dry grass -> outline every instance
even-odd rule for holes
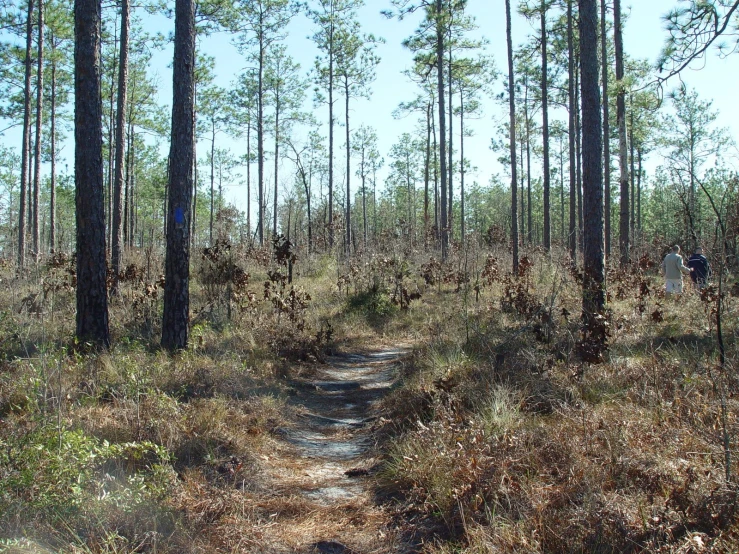
[[[309,306],[298,314],[280,310],[262,297],[267,266],[254,253],[234,252],[234,259],[250,273],[248,284],[228,309],[224,287],[193,285],[193,340],[189,349],[172,357],[158,349],[160,298],[156,285],[160,260],[141,256],[136,275],[110,304],[114,346],[109,353],[80,355],[71,346],[74,294],[65,284],[64,265],[16,280],[6,268],[2,278],[13,285],[0,292],[0,442],[3,459],[0,491],[0,551],[13,552],[276,552],[312,552],[310,545],[331,536],[358,552],[542,552],[735,552],[739,546],[736,506],[737,384],[737,301],[728,297],[724,321],[729,364],[723,373],[717,369],[711,306],[693,294],[672,302],[661,297],[656,275],[643,276],[651,294],[639,296],[640,275],[611,273],[611,346],[605,363],[589,366],[578,359],[580,293],[574,276],[538,252],[528,252],[533,267],[525,282],[505,280],[506,250],[457,252],[427,285],[429,256],[395,245],[376,255],[363,255],[350,264],[332,257],[316,257],[297,265],[295,285],[311,295]],[[297,458],[279,437],[296,415],[289,402],[295,375],[307,376],[326,351],[402,343],[416,345],[392,394],[384,401],[377,427],[379,470],[376,493],[326,505],[301,493],[311,490],[314,461]],[[29,448],[42,453],[26,475],[19,463]],[[400,289],[423,295],[406,306],[391,300]],[[68,460],[77,480],[56,471],[56,459]],[[730,482],[726,481],[724,430],[730,441]],[[40,502],[42,489],[58,495]]]
[[[578,333],[576,317],[564,314],[578,314],[578,296],[571,278],[543,264],[528,288],[539,304],[553,307],[552,333],[547,336],[537,330],[535,316],[500,313],[495,305],[502,292],[496,282],[484,293],[478,309],[463,316],[449,304],[435,307],[446,314],[443,331],[430,324],[426,353],[419,356],[402,389],[386,402],[387,418],[400,435],[390,441],[382,476],[384,489],[404,492],[397,508],[408,515],[422,509],[455,538],[455,548],[442,541],[433,552],[702,552],[731,552],[737,549],[736,464],[730,466],[731,482],[726,482],[724,427],[733,446],[739,434],[733,364],[722,373],[717,368],[709,306],[693,294],[669,303],[660,297],[658,279],[648,276],[653,293],[646,300],[646,312],[640,316],[638,292],[624,286],[624,296],[610,304],[614,324],[608,361],[597,366],[579,362],[575,350]],[[736,358],[736,304],[730,300],[723,320],[731,365]],[[556,281],[563,282],[554,299],[551,294]],[[727,410],[722,420],[722,397]]]

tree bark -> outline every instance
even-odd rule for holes
[[[569,230],[568,245],[571,259],[575,264],[577,260],[577,213],[576,190],[577,185],[575,137],[577,131],[575,120],[576,109],[575,96],[575,80],[573,10],[573,0],[567,0],[567,31],[568,53],[568,108],[569,114],[568,121],[569,153]]]
[[[350,94],[349,85],[349,78],[345,74],[344,78],[345,98],[345,117],[346,161],[346,252],[348,256],[351,252],[351,240],[352,236],[351,227],[351,201],[350,190],[351,163],[349,109]]]
[[[329,241],[329,247],[333,249],[334,241],[333,202],[333,192],[334,170],[333,166],[334,152],[334,117],[333,110],[334,106],[333,95],[334,65],[334,26],[333,1],[331,4],[331,19],[329,33],[329,88],[328,92],[329,96],[329,158],[328,163],[329,167],[328,190],[328,219]]]
[[[114,290],[116,290],[118,278],[122,264],[122,220],[125,156],[128,71],[129,38],[130,20],[130,7],[129,0],[122,0],[121,9],[120,41],[116,117],[115,160],[115,168],[113,186],[111,263],[114,276]]]
[[[532,202],[531,168],[531,131],[530,126],[531,122],[528,113],[528,84],[526,81],[525,86],[524,113],[526,134],[526,138],[527,190],[527,225],[528,229],[527,242],[530,246],[533,241],[533,225]]]
[[[636,185],[635,180],[635,158],[634,153],[635,149],[634,140],[634,116],[633,103],[631,103],[630,110],[630,128],[628,138],[629,148],[630,178],[630,230],[631,244],[633,244],[635,237],[635,226],[636,222],[635,213],[635,205],[636,193],[635,189]]]
[[[209,230],[209,245],[212,246],[214,242],[213,239],[214,223],[215,201],[215,136],[216,134],[215,115],[213,115],[212,122],[211,150],[210,155],[210,207]]]
[[[607,258],[611,253],[611,195],[610,172],[611,168],[610,149],[609,108],[608,85],[608,63],[607,40],[607,0],[601,0],[601,18],[600,22],[601,32],[601,51],[602,79],[603,133],[604,179],[604,196],[605,254]]]
[[[30,180],[31,123],[30,125],[31,109],[31,83],[32,63],[31,56],[33,37],[33,16],[34,4],[33,0],[28,0],[27,9],[26,34],[26,44],[24,90],[24,108],[23,131],[21,163],[21,177],[19,197],[18,240],[18,256],[17,263],[19,268],[23,268],[25,264],[26,246],[26,214],[28,206],[27,188]]]
[[[56,232],[56,100],[56,62],[53,30],[50,35],[52,48],[51,63],[51,71],[50,126],[50,155],[51,159],[50,192],[50,213],[49,236],[49,250],[53,255],[56,250],[56,243],[57,239]]]
[[[448,194],[448,229],[449,241],[453,241],[454,234],[453,223],[453,109],[452,102],[453,98],[452,89],[453,84],[452,65],[451,27],[452,9],[450,4],[449,9],[449,48],[448,71],[448,81],[447,85],[448,89],[449,106],[448,111],[449,120],[448,163],[448,182],[447,186]]]
[[[249,234],[249,244],[251,244],[253,235],[251,224],[251,115],[249,113],[247,127],[247,227]]]
[[[579,60],[576,64],[575,83],[576,83],[575,92],[575,120],[576,124],[575,143],[576,157],[577,195],[578,236],[578,244],[581,249],[583,248],[584,232],[583,209],[583,186],[582,163],[582,127],[580,107],[580,96],[579,92],[580,84],[580,74],[577,70],[580,65]]]
[[[542,125],[543,147],[543,247],[548,250],[551,249],[550,188],[549,132],[548,103],[548,74],[546,14],[546,0],[542,0],[540,11],[541,37],[542,75]]]
[[[101,6],[100,0],[75,0],[75,144],[76,266],[77,270],[76,315],[76,336],[82,342],[91,342],[98,346],[106,348],[110,346],[106,278],[106,238],[104,198],[102,140],[102,114],[100,52]]]
[[[629,180],[627,160],[627,145],[626,128],[625,95],[623,80],[624,76],[622,28],[620,0],[614,0],[614,20],[616,71],[616,78],[618,83],[617,104],[617,118],[619,142],[620,192],[619,244],[620,248],[620,260],[622,266],[630,262],[630,225],[629,218],[630,214],[629,185]]]
[[[464,103],[463,88],[460,82],[460,243],[464,249],[466,228],[465,227],[465,170],[464,147]]]
[[[642,151],[639,147],[637,151],[638,161],[637,186],[637,228],[641,237],[642,225],[642,203],[641,198],[642,188],[641,184],[642,174]]]
[[[34,172],[33,195],[33,239],[34,257],[38,261],[41,247],[40,242],[39,214],[40,194],[41,156],[42,138],[43,108],[43,52],[44,30],[44,9],[43,0],[38,0],[37,76],[36,115],[36,125],[34,155],[35,165]]]
[[[447,203],[447,189],[446,146],[446,127],[445,123],[446,115],[444,96],[444,51],[443,0],[436,0],[435,8],[436,26],[437,85],[439,100],[439,141],[440,153],[439,157],[440,165],[440,216],[442,259],[446,260],[448,252],[449,241]]]
[[[513,55],[510,0],[505,0],[508,73],[509,117],[509,142],[511,161],[511,230],[512,252],[512,268],[514,275],[518,275],[519,263],[518,230],[517,210],[518,206],[517,192],[516,157],[516,128],[515,105],[515,92]]]
[[[275,92],[275,131],[274,154],[274,187],[273,210],[273,237],[277,237],[277,226],[278,216],[277,212],[278,208],[278,180],[279,158],[279,145],[280,135],[279,130],[281,103],[279,87],[281,85],[277,84]],[[289,225],[287,232],[289,235]]]
[[[175,31],[173,73],[173,99],[170,185],[165,273],[164,307],[162,327],[162,346],[170,351],[187,347],[189,330],[189,221],[193,178],[194,102],[195,23],[193,0],[177,0],[175,8]]]
[[[583,293],[583,313],[586,325],[594,315],[602,313],[605,307],[605,279],[602,162],[602,139],[601,114],[597,49],[597,11],[596,0],[580,0],[580,35],[582,114],[583,132],[583,209],[586,220],[585,229],[583,260],[584,270]]]
[[[430,224],[429,209],[429,198],[430,176],[431,152],[431,134],[432,132],[431,119],[433,108],[432,102],[430,100],[427,105],[426,118],[426,133],[427,131],[424,164],[424,248],[428,250],[429,222]]]
[[[260,246],[264,244],[265,203],[264,184],[264,82],[263,82],[265,46],[264,43],[264,32],[261,18],[258,33],[259,45],[257,109],[258,109],[257,122],[258,190],[259,213],[257,225],[258,227],[258,237]]]

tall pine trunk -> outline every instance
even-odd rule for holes
[[[25,265],[27,222],[28,197],[27,192],[28,188],[30,171],[31,127],[30,121],[31,115],[31,85],[32,63],[31,55],[33,39],[33,16],[34,4],[33,0],[28,0],[27,8],[25,70],[24,85],[24,108],[22,149],[21,160],[21,176],[19,200],[18,239],[18,267],[22,269]]]
[[[548,97],[548,78],[547,41],[546,16],[546,0],[542,0],[540,10],[541,37],[542,79],[541,83],[542,89],[542,125],[543,147],[543,208],[544,212],[543,219],[543,245],[548,251],[551,247],[550,180],[549,138]]]
[[[333,169],[334,152],[334,115],[333,111],[334,105],[333,97],[334,65],[334,37],[333,2],[331,2],[331,19],[329,33],[329,62],[328,66],[329,74],[329,88],[328,92],[329,96],[329,158],[328,163],[329,167],[328,184],[328,217],[329,247],[333,249],[334,241],[333,203],[334,167]]]
[[[214,220],[215,206],[215,137],[216,133],[215,116],[214,114],[211,121],[212,125],[210,161],[210,201],[209,234],[209,246],[213,245]]]
[[[77,283],[76,300],[76,334],[79,342],[90,342],[106,348],[110,345],[106,279],[106,241],[102,139],[102,102],[100,90],[101,76],[100,60],[101,0],[75,0],[74,12],[75,16],[75,160],[76,254]]]
[[[440,176],[440,216],[442,259],[446,260],[449,243],[447,200],[447,178],[446,155],[446,114],[444,98],[445,93],[444,86],[444,51],[443,0],[436,0],[435,8],[436,26],[436,48],[437,82],[439,109],[439,156],[440,166],[439,170]]]
[[[624,78],[623,49],[622,28],[620,0],[614,0],[614,20],[616,71],[616,78],[618,83],[617,102],[617,118],[619,142],[620,192],[619,244],[620,248],[620,261],[622,265],[628,264],[630,260],[630,225],[629,218],[630,214],[629,185],[629,180],[627,160],[627,148],[626,125]]]
[[[351,240],[352,236],[351,227],[351,197],[350,193],[351,159],[350,136],[349,107],[350,96],[349,83],[349,78],[345,74],[344,78],[345,100],[345,117],[346,161],[346,253],[351,254]]]
[[[518,275],[519,261],[517,211],[518,204],[517,193],[516,156],[516,128],[515,105],[515,93],[513,55],[510,0],[505,0],[508,73],[509,117],[509,142],[511,161],[511,230],[512,252],[512,267],[514,275]]]
[[[260,246],[264,244],[264,228],[266,212],[264,184],[264,77],[263,79],[265,50],[264,39],[264,31],[260,21],[259,38],[258,82],[257,105],[258,110],[257,119],[257,132],[258,192],[258,200],[259,206],[257,227],[258,225],[258,238]]]
[[[41,154],[42,142],[43,104],[43,52],[44,30],[44,9],[43,0],[38,0],[37,75],[36,116],[36,123],[34,157],[35,162],[33,190],[33,246],[35,259],[38,260],[41,248],[40,241],[39,215],[40,193]]]
[[[275,98],[275,123],[274,160],[274,187],[273,210],[273,237],[277,237],[277,226],[278,216],[277,212],[278,206],[278,181],[279,159],[279,145],[280,137],[279,128],[280,122],[281,100],[278,85],[276,85]],[[289,225],[286,233],[289,234]]]
[[[171,350],[186,348],[189,334],[189,223],[187,219],[190,214],[193,177],[195,29],[193,0],[176,0],[175,11],[175,29],[173,75],[173,100],[171,140],[169,197],[163,321],[162,326],[162,347]]]
[[[576,153],[575,136],[577,132],[576,123],[575,76],[575,63],[573,17],[573,0],[567,0],[567,31],[568,53],[568,108],[569,114],[568,121],[569,153],[569,233],[568,245],[571,259],[575,263],[577,259],[577,196]]]
[[[452,103],[453,99],[452,89],[453,85],[453,75],[451,35],[451,21],[452,13],[450,4],[449,17],[449,47],[448,70],[448,84],[447,82],[449,104],[448,113],[449,117],[448,166],[448,217],[449,239],[451,242],[454,238],[453,219],[453,107]]]
[[[583,146],[583,211],[586,219],[584,241],[583,262],[584,270],[583,293],[583,314],[586,326],[592,326],[594,315],[602,313],[605,307],[605,278],[602,155],[602,138],[598,56],[597,51],[597,9],[596,0],[580,0],[580,37],[582,109]]]
[[[602,75],[603,136],[604,178],[604,197],[605,201],[604,205],[605,245],[605,253],[607,257],[611,255],[611,196],[610,173],[611,168],[610,151],[609,104],[608,89],[608,63],[607,40],[607,9],[606,11],[607,0],[601,0],[601,19],[600,23],[601,33],[601,53]]]
[[[56,243],[57,239],[56,232],[56,100],[57,102],[56,93],[56,61],[53,30],[50,34],[50,43],[52,47],[51,57],[51,75],[50,122],[50,156],[51,160],[50,177],[50,212],[49,235],[49,250],[53,255],[56,251]]]
[[[118,276],[121,270],[123,249],[122,222],[124,175],[126,132],[127,97],[128,75],[129,32],[130,24],[130,7],[129,0],[122,0],[121,8],[120,40],[116,118],[115,163],[112,196],[112,230],[111,263],[114,275],[114,281],[117,287]]]
[[[526,171],[527,175],[527,223],[528,231],[527,242],[530,246],[533,241],[533,225],[532,202],[531,164],[531,122],[528,113],[528,84],[526,81],[525,86],[524,113],[526,136],[526,161],[527,167]]]
[[[431,135],[432,131],[431,120],[433,108],[432,102],[430,100],[427,105],[426,116],[426,142],[424,162],[424,248],[428,250],[429,225],[430,221],[429,210],[430,165],[431,163]]]
[[[247,219],[247,227],[249,234],[249,244],[251,244],[253,235],[251,224],[251,114],[249,114],[247,125],[247,211],[246,215]]]
[[[463,88],[460,83],[460,242],[463,248],[465,243],[465,235],[466,231],[465,224],[465,169],[464,146],[464,103]]]
[[[636,222],[635,213],[636,196],[635,185],[635,158],[634,153],[635,149],[634,140],[634,117],[633,102],[630,102],[630,126],[628,140],[629,144],[630,182],[630,230],[631,244],[633,245],[635,238],[635,220]]]

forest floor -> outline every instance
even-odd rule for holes
[[[296,409],[296,421],[277,433],[282,438],[269,459],[265,478],[272,495],[286,504],[295,504],[299,509],[276,514],[269,526],[264,527],[262,549],[272,552],[344,554],[359,553],[384,553],[404,551],[402,533],[390,531],[390,514],[375,500],[374,489],[369,480],[379,461],[375,456],[373,430],[381,416],[378,403],[394,385],[398,367],[409,350],[405,344],[368,351],[340,354],[329,357],[325,363],[299,375],[293,383],[297,393],[289,401]]]
[[[490,552],[640,554],[736,553],[739,549],[739,323],[739,282],[730,274],[722,285],[666,299],[655,255],[625,270],[610,268],[606,351],[591,350],[580,320],[582,274],[536,250],[528,253],[517,277],[505,271],[506,248],[458,251],[448,262],[399,249],[340,262],[328,256],[308,257],[297,266],[294,284],[266,250],[233,252],[199,259],[194,270],[191,331],[188,348],[175,354],[160,349],[161,284],[145,259],[129,267],[119,295],[110,299],[112,348],[100,352],[72,340],[75,305],[73,259],[50,262],[32,275],[18,276],[1,264],[0,333],[0,552],[14,554],[233,554],[478,554]]]

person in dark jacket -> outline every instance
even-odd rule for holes
[[[692,270],[690,274],[692,280],[695,287],[699,290],[705,287],[711,275],[710,265],[707,259],[703,254],[702,248],[698,247],[688,261],[687,266]]]

